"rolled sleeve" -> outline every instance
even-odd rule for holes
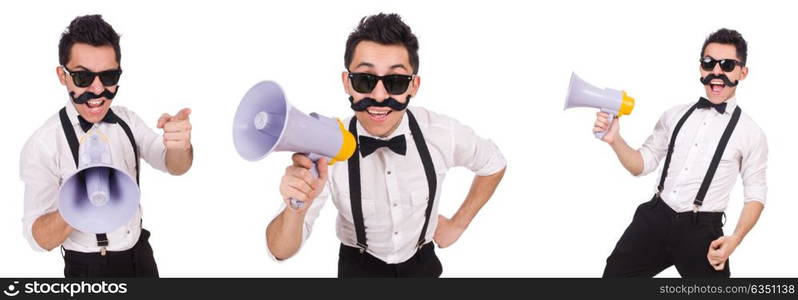
[[[35,221],[40,217],[46,214],[57,210],[57,198],[59,187],[59,176],[57,172],[54,168],[55,164],[54,160],[56,155],[52,153],[45,153],[47,148],[39,139],[31,138],[23,148],[20,159],[20,178],[25,183],[24,196],[24,208],[22,221],[23,225],[23,235],[28,242],[32,249],[43,252],[47,251],[38,244],[33,235],[32,228]]]
[[[750,151],[744,154],[741,159],[741,174],[743,182],[744,194],[744,203],[755,201],[765,204],[767,191],[766,176],[768,148],[766,138],[764,134],[760,133],[757,137],[753,139]]]
[[[500,171],[506,167],[506,160],[497,146],[493,141],[481,137],[476,134],[473,129],[460,123],[452,118],[450,123],[452,142],[452,152],[451,154],[453,166],[462,166],[472,171],[479,176],[486,176],[494,174]]]
[[[163,142],[162,136],[146,125],[146,123],[136,114],[130,110],[126,110],[126,113],[137,144],[140,157],[143,159],[154,168],[164,172],[168,172],[166,165],[166,148]]]
[[[670,129],[667,123],[669,113],[665,112],[655,126],[653,133],[649,136],[642,146],[637,150],[641,155],[643,163],[643,169],[641,173],[635,176],[644,176],[654,171],[658,168],[660,160],[665,156],[668,148],[670,134]]]

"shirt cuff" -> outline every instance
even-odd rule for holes
[[[643,166],[642,171],[638,174],[633,176],[637,177],[641,177],[647,175],[657,169],[658,165],[658,161],[656,160],[654,156],[651,152],[644,148],[637,149],[641,155]]]
[[[38,252],[47,252],[49,251],[41,247],[35,239],[32,232],[33,223],[40,217],[44,215],[40,215],[23,219],[23,235],[29,244],[32,249]]]
[[[744,202],[746,203],[755,201],[763,204],[764,206],[766,203],[767,186],[744,186]]]
[[[478,176],[489,176],[497,173],[502,170],[506,167],[506,162],[503,158],[500,162],[494,163],[493,162],[490,166],[480,169],[474,173]]]
[[[488,162],[484,164],[480,169],[472,171],[478,176],[487,176],[495,174],[505,168],[507,164],[506,160],[503,155],[499,151],[495,144],[491,143],[492,148],[495,153],[489,160]]]

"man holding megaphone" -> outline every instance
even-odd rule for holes
[[[768,147],[764,133],[747,114],[743,113],[735,96],[736,86],[748,75],[747,58],[747,43],[736,30],[721,29],[709,35],[702,48],[699,67],[706,95],[695,102],[674,107],[665,112],[656,125],[653,133],[639,149],[632,149],[620,135],[620,122],[616,118],[608,128],[610,114],[599,112],[592,131],[597,132],[609,131],[601,139],[610,145],[625,168],[635,176],[641,176],[656,170],[660,162],[664,159],[664,165],[653,199],[639,206],[632,221],[617,243],[607,261],[604,277],[651,277],[674,265],[682,277],[730,277],[729,257],[758,220],[766,199],[766,172]],[[744,190],[744,207],[732,234],[724,236],[725,211],[738,173],[742,177]]]
[[[363,18],[346,43],[345,60],[346,71],[342,73],[342,82],[356,116],[342,122],[357,140],[357,150],[347,161],[339,162],[328,168],[325,159],[318,160],[318,178],[312,175],[313,161],[303,154],[295,154],[280,184],[280,192],[285,203],[284,208],[268,225],[266,235],[268,249],[277,260],[284,260],[294,255],[308,236],[323,205],[330,196],[338,210],[337,233],[341,242],[338,266],[338,277],[439,277],[442,271],[441,263],[435,254],[433,240],[440,247],[448,247],[456,241],[492,194],[502,178],[506,163],[498,148],[490,141],[477,136],[472,130],[453,119],[419,107],[407,107],[412,96],[416,95],[420,84],[418,73],[418,40],[397,14],[379,14]],[[462,206],[451,219],[437,214],[441,184],[448,168],[463,166],[476,173],[471,189]],[[290,198],[305,204],[297,209],[291,206]]]
[[[64,273],[66,277],[158,277],[158,271],[148,239],[149,231],[142,229],[138,195],[139,157],[156,169],[178,175],[188,172],[193,160],[193,149],[190,142],[191,130],[189,119],[190,109],[183,109],[175,115],[163,114],[156,125],[165,132],[161,136],[151,129],[132,111],[124,107],[110,105],[120,89],[118,83],[121,76],[119,36],[99,15],[88,15],[75,18],[63,33],[59,45],[59,65],[56,70],[59,81],[65,86],[70,99],[64,108],[50,118],[29,138],[22,151],[20,163],[21,178],[25,183],[23,228],[25,237],[33,248],[40,251],[49,251],[61,245],[65,263]]]

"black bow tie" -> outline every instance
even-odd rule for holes
[[[701,97],[697,105],[697,108],[701,109],[706,108],[714,108],[717,112],[721,114],[725,113],[727,105],[726,101],[725,103],[717,104],[713,103],[705,98]]]
[[[359,136],[359,143],[360,151],[363,157],[365,157],[369,155],[378,149],[382,147],[387,147],[397,154],[404,155],[406,154],[406,140],[404,135],[400,135],[388,140],[384,140],[376,139],[365,136]]]
[[[110,108],[104,117],[101,121],[101,122],[112,123],[117,123],[118,121],[118,117]],[[94,124],[89,122],[81,116],[79,115],[78,114],[78,118],[80,125],[84,132],[86,132],[90,130]]]

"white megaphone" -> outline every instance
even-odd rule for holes
[[[81,140],[79,151],[79,169],[66,180],[60,188],[58,205],[59,212],[67,223],[77,230],[87,233],[103,233],[110,232],[129,222],[138,210],[140,195],[140,190],[135,180],[124,171],[113,166],[112,163],[110,147],[107,136],[96,130],[91,130]]]
[[[314,177],[318,178],[318,172],[315,164],[320,158],[325,157],[329,159],[329,165],[346,160],[355,152],[356,144],[354,136],[347,130],[339,119],[333,119],[314,113],[308,115],[293,107],[286,100],[284,94],[277,83],[270,81],[263,81],[252,87],[245,95],[241,101],[236,112],[233,127],[234,144],[238,152],[244,159],[252,161],[260,160],[273,151],[286,151],[304,153],[315,163],[310,170]],[[302,207],[304,202],[294,199],[290,199],[291,206],[296,209]]]
[[[607,130],[612,123],[613,119],[622,115],[629,115],[633,110],[635,101],[634,98],[628,96],[625,91],[621,91],[608,88],[602,89],[594,86],[584,81],[574,73],[572,73],[564,109],[576,107],[589,107],[596,108],[610,115]],[[596,138],[601,139],[608,131],[604,131],[595,133]]]

